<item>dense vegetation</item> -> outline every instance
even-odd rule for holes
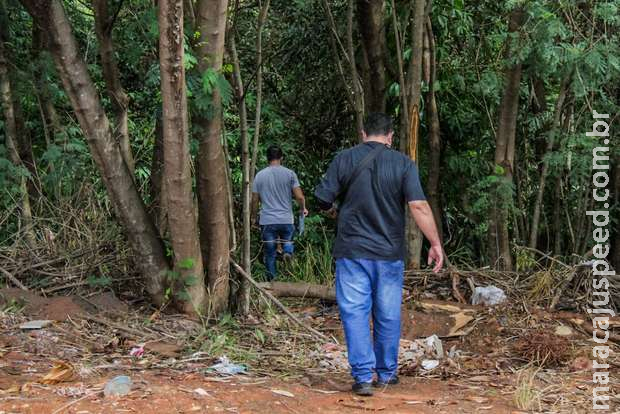
[[[427,195],[440,224],[446,251],[452,265],[524,270],[531,266],[534,248],[573,262],[591,255],[592,229],[585,210],[603,208],[592,196],[592,152],[602,142],[585,134],[592,129],[592,112],[611,114],[610,162],[611,260],[620,269],[619,199],[620,195],[620,148],[613,137],[620,100],[620,1],[463,1],[301,0],[289,1],[161,0],[157,3],[135,0],[0,0],[0,77],[3,113],[0,123],[0,246],[36,252],[35,247],[65,252],[90,244],[114,249],[121,259],[130,256],[156,305],[173,299],[189,313],[207,307],[219,313],[234,302],[247,311],[247,286],[229,274],[228,254],[258,278],[262,272],[258,234],[250,235],[248,187],[255,171],[265,166],[264,149],[275,142],[285,150],[285,164],[296,171],[312,206],[312,190],[336,151],[356,143],[360,121],[368,111],[384,111],[396,117],[398,147],[418,161]],[[286,278],[326,283],[331,277],[330,243],[335,226],[331,220],[311,210],[304,235],[297,240],[298,257]],[[424,247],[414,228],[410,233],[409,265],[418,268]],[[100,268],[93,278],[117,277]]]

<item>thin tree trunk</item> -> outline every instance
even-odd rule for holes
[[[529,247],[535,249],[537,245],[539,221],[542,207],[544,193],[549,166],[549,157],[553,150],[556,135],[559,134],[561,125],[561,118],[568,89],[570,82],[571,75],[563,79],[560,88],[554,111],[553,123],[548,135],[546,151],[543,155],[542,165],[539,182],[536,201],[535,201],[530,229]]]
[[[163,245],[151,220],[113,136],[108,119],[102,107],[94,85],[79,51],[68,20],[60,0],[39,1],[35,0],[22,0],[22,4],[28,9],[35,22],[48,37],[49,49],[54,59],[59,75],[88,143],[93,157],[126,235],[135,258],[135,262],[141,273],[145,277],[147,290],[156,306],[162,304],[164,299],[164,279],[168,266],[165,256]]]
[[[441,240],[443,240],[442,212],[440,195],[441,157],[441,148],[440,125],[435,92],[436,70],[436,57],[434,36],[430,18],[427,18],[426,31],[428,42],[428,55],[429,91],[426,97],[426,106],[430,152],[430,158],[427,190],[429,202],[432,210]]]
[[[364,92],[359,74],[357,69],[357,65],[355,57],[355,53],[353,37],[353,20],[354,2],[353,0],[349,0],[348,4],[347,19],[347,51],[349,59],[352,83],[354,92],[355,112],[356,116],[355,116],[358,136],[358,140],[362,140],[362,136],[364,113]]]
[[[95,31],[98,43],[101,60],[103,76],[106,85],[107,93],[112,104],[114,114],[116,123],[116,138],[120,147],[122,156],[133,176],[135,165],[129,138],[128,125],[128,97],[123,88],[120,81],[120,76],[114,53],[114,47],[112,37],[112,29],[119,10],[114,15],[110,16],[108,9],[108,0],[93,0],[93,8],[95,23]]]
[[[37,25],[33,25],[32,34],[32,38],[31,55],[33,64],[32,71],[34,86],[34,91],[37,97],[38,103],[40,110],[45,139],[46,139],[46,148],[55,143],[59,139],[63,145],[66,140],[66,135],[61,125],[58,114],[55,108],[47,80],[47,76],[45,72],[45,54],[46,46],[43,34]],[[54,171],[54,163],[50,160],[49,165],[50,171]]]
[[[400,114],[402,129],[401,133],[403,134],[409,130],[408,123],[408,118],[407,114],[409,114],[407,97],[405,92],[406,88],[403,59],[402,44],[402,37],[396,13],[396,9],[395,0],[391,0],[391,5],[393,28],[395,40],[399,81],[399,94],[401,102]]]
[[[18,148],[19,134],[16,123],[14,103],[10,78],[8,62],[6,58],[7,54],[4,35],[0,32],[0,102],[4,118],[5,142],[8,152],[9,159],[15,168],[22,169],[26,168],[22,161]],[[30,196],[28,190],[26,172],[21,170],[19,179],[21,211],[21,217],[23,224],[23,229],[26,241],[32,246],[36,244],[36,239],[33,227],[32,212],[30,202]]]
[[[150,198],[151,202],[149,208],[153,220],[158,230],[161,237],[163,238],[167,231],[167,203],[165,175],[164,160],[164,145],[163,128],[162,113],[158,111],[155,122],[155,136],[153,148],[153,153],[151,161],[151,171],[149,179],[150,183]]]
[[[513,201],[511,196],[512,192],[506,188],[513,186],[513,173],[515,148],[516,126],[519,98],[519,88],[521,79],[522,67],[521,63],[516,63],[506,68],[506,80],[499,110],[499,119],[496,140],[496,147],[494,161],[496,166],[501,167],[503,183],[495,186],[493,190],[490,226],[490,250],[495,263],[499,269],[512,270],[512,257],[510,247],[510,237],[508,227],[508,211]],[[524,16],[523,11],[518,9],[511,13],[508,32],[512,35],[519,32]],[[505,57],[509,58],[514,47],[509,36],[508,44]]]
[[[247,107],[245,101],[245,92],[235,40],[235,34],[231,32],[229,35],[229,44],[230,52],[233,68],[233,78],[239,114],[239,122],[241,146],[242,177],[242,267],[251,277],[251,205],[250,170],[251,160],[249,144],[248,124],[247,117]],[[239,289],[237,295],[237,309],[240,314],[246,314],[249,310],[249,283],[246,278],[240,278],[239,283]]]
[[[562,254],[561,248],[562,246],[563,233],[561,225],[561,219],[562,203],[561,194],[562,178],[561,174],[558,174],[556,181],[554,192],[553,224],[554,243],[554,247],[553,249],[554,255],[558,256]]]
[[[384,8],[383,4],[383,0],[357,0],[358,20],[358,25],[362,39],[362,43],[368,63],[369,74],[367,83],[364,89],[367,93],[365,101],[367,112],[385,112],[386,106],[386,100],[385,91],[386,87],[385,72],[385,29],[383,19]]]
[[[213,90],[212,103],[214,109],[212,118],[198,117],[196,121],[200,130],[198,170],[199,213],[203,256],[205,260],[208,275],[209,305],[212,312],[219,314],[228,308],[229,294],[229,221],[226,162],[221,141],[222,133],[222,116],[221,97],[218,90]],[[201,73],[208,70],[221,71],[224,50],[228,0],[198,0],[196,10],[196,18],[197,30],[200,34],[200,40],[197,46],[198,67]]]
[[[263,82],[262,69],[262,30],[266,20],[270,2],[269,0],[265,0],[264,4],[259,1],[260,11],[258,21],[256,47],[257,54],[256,69],[256,97],[255,120],[255,126],[252,147],[252,153],[250,173],[250,188],[256,171],[256,167],[258,155],[258,142],[260,135],[260,125],[262,102],[262,86]]]
[[[426,16],[425,0],[415,0],[411,30],[411,59],[407,74],[407,84],[404,92],[408,103],[409,114],[404,114],[400,116],[408,116],[408,121],[403,124],[408,126],[407,132],[402,134],[400,145],[400,150],[408,155],[412,160],[417,162],[418,156],[419,108],[421,92],[423,50],[423,39]],[[412,217],[408,213],[406,226],[407,242],[407,268],[419,269],[421,262],[421,252],[423,241],[423,235]]]
[[[358,134],[358,141],[361,140],[361,132],[363,128],[364,104],[364,94],[363,89],[356,65],[353,47],[353,1],[349,0],[347,16],[347,48],[344,47],[338,33],[337,28],[328,0],[323,0],[323,5],[326,12],[330,29],[330,41],[336,64],[343,80],[343,84],[346,91],[349,102],[353,108],[355,116],[356,130]],[[349,66],[350,72],[350,86],[345,74],[340,57],[340,53],[342,53]]]
[[[159,49],[163,116],[164,168],[165,173],[167,208],[175,214],[169,214],[168,220],[171,242],[174,253],[174,268],[178,278],[175,293],[184,312],[191,314],[203,314],[206,309],[207,300],[204,281],[204,273],[196,214],[193,198],[190,162],[187,103],[183,60],[184,50],[183,19],[183,0],[159,0]]]

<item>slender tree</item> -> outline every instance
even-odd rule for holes
[[[95,31],[99,47],[103,76],[106,86],[108,96],[112,105],[116,123],[115,128],[115,134],[121,150],[124,159],[131,173],[134,174],[135,164],[130,142],[128,127],[128,97],[122,86],[118,66],[114,54],[114,46],[112,36],[113,28],[123,3],[124,2],[120,1],[114,13],[110,14],[108,0],[93,0],[93,7],[95,23]]]
[[[33,219],[29,193],[28,191],[26,171],[24,171],[25,167],[18,149],[19,136],[20,132],[17,126],[15,112],[15,102],[13,98],[11,80],[9,74],[9,65],[6,57],[7,53],[6,34],[4,30],[0,29],[0,103],[5,123],[5,144],[7,148],[9,158],[15,168],[22,169],[19,179],[21,215],[24,234],[28,243],[33,246],[36,241],[33,225]],[[0,10],[0,17],[4,16],[4,10]],[[3,7],[3,3],[0,3],[0,7]],[[0,23],[4,20],[0,18]]]
[[[211,114],[202,114],[195,119],[200,132],[199,142],[198,171],[199,216],[203,257],[206,263],[211,310],[217,314],[227,309],[229,297],[229,233],[230,227],[229,220],[228,199],[227,166],[222,143],[223,128],[221,95],[218,89],[214,88],[211,105],[213,109]],[[219,76],[221,71],[224,51],[228,0],[198,0],[196,10],[196,23],[200,38],[196,48],[198,68],[201,73],[212,71]]]
[[[79,50],[68,19],[60,0],[23,0],[22,4],[27,8],[34,21],[47,36],[48,46],[64,88],[88,143],[90,150],[127,237],[134,256],[136,265],[145,278],[147,290],[155,304],[162,304],[164,300],[164,280],[168,267],[164,252],[163,244],[147,212],[142,199],[134,183],[133,178],[123,159],[119,148],[113,136],[109,121],[104,111],[95,87],[90,77],[85,63]]]
[[[496,136],[496,144],[494,161],[496,168],[496,172],[500,172],[500,183],[493,190],[493,198],[489,228],[491,257],[494,263],[501,269],[512,270],[512,256],[510,248],[510,238],[508,224],[509,213],[512,203],[513,170],[514,166],[516,131],[519,97],[519,89],[522,71],[522,62],[514,62],[513,52],[517,47],[514,37],[518,35],[524,20],[525,14],[522,9],[515,9],[510,16],[508,30],[509,34],[505,56],[507,63],[505,70],[505,83],[499,110],[499,118]]]
[[[366,93],[365,98],[366,108],[366,112],[385,112],[386,108],[386,76],[385,72],[386,66],[385,52],[386,48],[386,40],[384,20],[384,0],[357,0],[357,17],[359,30],[361,35],[363,56],[368,68],[368,76],[365,77],[366,83],[364,89]]]
[[[168,216],[168,221],[171,241],[174,252],[174,269],[178,276],[177,285],[177,294],[184,312],[201,314],[206,310],[207,300],[204,281],[203,263],[200,246],[197,218],[193,198],[189,147],[187,102],[183,59],[184,51],[183,20],[183,0],[159,0],[159,49],[163,116],[163,153],[166,187],[167,207],[175,213]],[[186,292],[187,296],[181,293]]]

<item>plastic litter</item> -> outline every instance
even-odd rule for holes
[[[302,211],[299,215],[298,226],[298,234],[299,236],[303,235],[305,227],[304,220],[305,222],[305,217]]]
[[[130,350],[130,356],[140,358],[143,356],[145,351],[144,346],[138,346],[140,347],[135,347]]]
[[[218,363],[215,364],[208,368],[209,371],[214,371],[226,375],[233,375],[245,373],[247,369],[247,367],[243,365],[231,363],[228,357],[223,356],[218,359]]]
[[[431,370],[439,366],[439,362],[438,360],[434,360],[424,359],[421,364],[423,369],[426,370]]]
[[[436,334],[433,334],[425,339],[425,344],[428,350],[433,352],[438,360],[444,358],[444,352],[442,342]]]
[[[33,330],[42,329],[46,327],[51,325],[53,322],[52,320],[33,320],[20,324],[19,327],[20,329],[25,330]]]
[[[495,286],[491,285],[486,287],[476,287],[472,296],[472,304],[475,305],[482,304],[480,305],[492,306],[500,304],[506,301],[507,297],[503,290]]]
[[[126,376],[117,376],[107,382],[104,388],[104,395],[107,397],[112,397],[128,395],[131,390],[132,386],[132,381],[130,377]]]

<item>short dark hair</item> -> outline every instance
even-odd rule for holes
[[[283,154],[282,150],[279,146],[275,145],[272,145],[267,148],[266,154],[268,162],[270,162],[274,160],[279,160],[283,158]]]
[[[393,131],[393,123],[392,118],[388,115],[384,113],[369,113],[364,123],[363,129],[367,136],[380,135],[387,135]]]

